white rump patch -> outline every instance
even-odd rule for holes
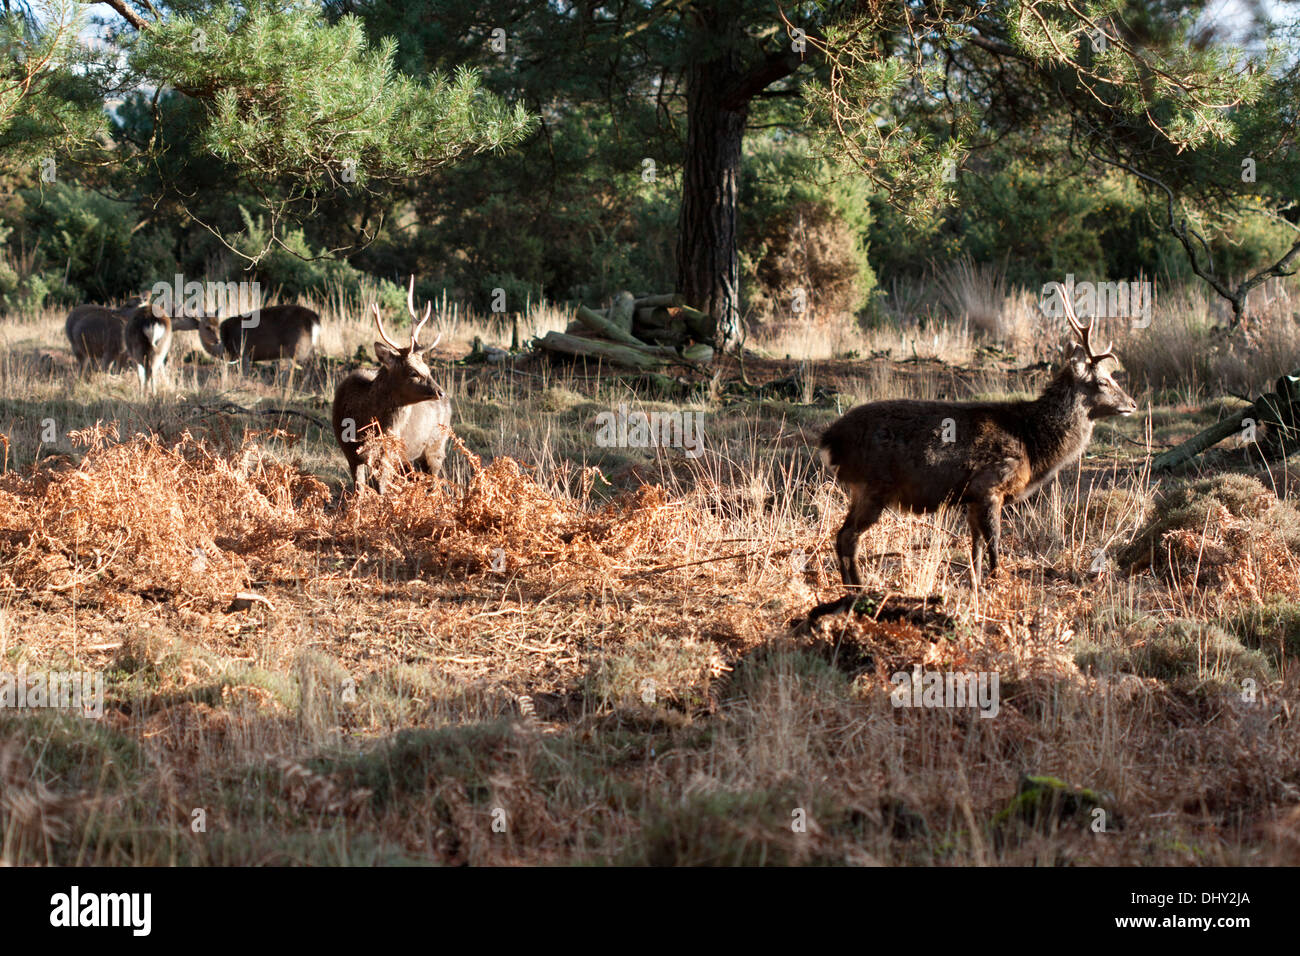
[[[162,323],[156,323],[150,326],[150,338],[153,345],[157,346],[164,336],[166,331]]]

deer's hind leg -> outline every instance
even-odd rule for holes
[[[878,494],[871,493],[865,485],[850,485],[851,500],[849,510],[836,538],[836,549],[843,583],[849,588],[857,589],[863,585],[857,565],[858,544],[861,534],[878,520],[884,508],[884,503]]]

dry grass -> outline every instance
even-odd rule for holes
[[[158,399],[143,400],[124,377],[75,382],[58,360],[61,319],[8,328],[0,354],[0,430],[10,439],[0,495],[0,670],[89,670],[106,676],[105,718],[0,709],[0,861],[8,863],[531,863],[1244,864],[1300,861],[1300,750],[1296,724],[1294,567],[1281,565],[1226,602],[1221,578],[1122,569],[1121,550],[1169,508],[1141,465],[1151,420],[1101,426],[1084,466],[1007,516],[1005,576],[988,592],[971,590],[962,516],[887,516],[863,538],[870,606],[802,632],[791,624],[839,590],[829,547],[845,502],[812,460],[810,444],[841,396],[964,395],[1035,388],[1043,373],[919,363],[801,361],[750,369],[760,380],[802,371],[800,394],[651,401],[617,378],[543,366],[442,370],[458,410],[448,480],[402,480],[387,494],[342,495],[343,463],[329,436],[295,412],[318,416],[345,363],[249,378],[196,360],[180,364]],[[596,447],[594,416],[619,404],[705,414],[705,453]],[[969,709],[893,708],[891,675],[913,669],[997,673],[1000,709],[990,720]],[[1008,810],[1026,771],[1113,794],[1113,819],[1103,834],[1065,815],[1020,822]],[[327,350],[346,355],[370,338],[363,321],[327,312]],[[1229,522],[1201,530],[1198,544],[1240,557]],[[449,316],[450,355],[487,329],[469,317]],[[935,326],[964,363],[974,356],[966,333]],[[53,418],[58,439],[42,444],[42,422]],[[267,599],[236,610],[241,590]],[[905,341],[898,328],[866,342]]]

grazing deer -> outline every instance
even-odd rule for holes
[[[442,388],[434,380],[425,360],[441,338],[421,351],[417,336],[431,315],[431,304],[427,305],[422,318],[418,317],[413,303],[413,275],[408,292],[408,308],[414,324],[409,347],[400,347],[386,334],[377,304],[370,307],[381,339],[373,344],[380,365],[378,369],[357,369],[342,380],[336,390],[332,413],[333,428],[340,446],[349,464],[354,488],[360,488],[359,471],[365,464],[359,450],[364,438],[361,431],[375,422],[383,433],[396,435],[403,443],[405,460],[418,469],[437,475],[443,463],[451,418],[451,405]]]
[[[108,308],[94,305],[85,305],[72,308],[65,322],[65,331],[79,366],[79,371],[84,374],[90,368],[105,370],[124,365],[127,360],[125,341],[125,317]]]
[[[997,574],[1001,513],[1004,503],[1023,499],[1081,456],[1099,419],[1133,414],[1137,404],[1100,365],[1113,356],[1109,348],[1095,354],[1089,342],[1094,320],[1083,327],[1066,299],[1066,317],[1080,339],[1068,361],[1036,400],[1002,402],[882,401],[856,406],[832,424],[822,436],[820,456],[851,495],[849,511],[836,539],[836,549],[843,583],[853,592],[862,584],[856,561],[859,536],[877,521],[886,506],[927,513],[946,503],[966,505],[972,541],[973,574],[977,583],[981,578],[981,538],[988,553],[990,576]],[[851,606],[853,593],[818,612]]]
[[[155,393],[157,388],[157,377],[162,374],[172,342],[173,332],[171,319],[159,305],[141,305],[132,312],[125,325],[125,342],[126,352],[135,366],[142,389],[148,387]]]
[[[307,362],[318,345],[321,329],[320,316],[313,310],[298,305],[284,305],[264,308],[255,313],[228,318],[223,321],[211,316],[200,319],[197,326],[201,343],[207,352],[221,360],[249,362],[290,359],[296,362]]]

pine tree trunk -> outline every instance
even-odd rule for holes
[[[724,101],[725,92],[738,80],[728,57],[694,65],[688,73],[688,141],[684,168],[677,251],[678,289],[686,301],[717,319],[716,346],[721,351],[737,343],[740,337],[740,300],[737,219],[737,203],[742,141],[748,112],[748,99],[730,109]]]

